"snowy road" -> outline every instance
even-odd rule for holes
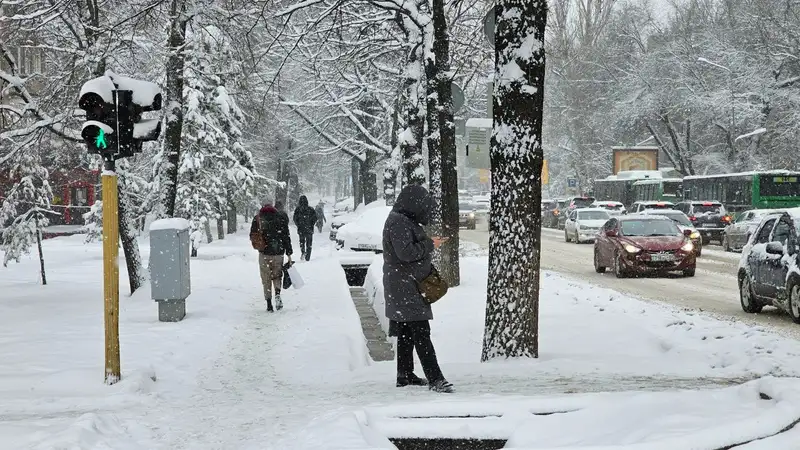
[[[548,229],[542,229],[542,268],[551,270],[644,299],[658,301],[685,308],[702,310],[720,319],[735,320],[754,325],[758,325],[792,338],[800,339],[800,326],[794,324],[787,314],[768,307],[760,314],[755,315],[744,313],[740,307],[737,282],[735,278],[739,255],[706,249],[698,261],[698,269],[695,278],[672,277],[659,278],[617,279],[612,273],[600,274],[595,273],[592,264],[592,244],[578,244],[564,242],[563,231]],[[488,231],[479,229],[474,231],[462,230],[460,235],[463,239],[488,248]]]

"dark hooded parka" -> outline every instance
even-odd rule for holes
[[[425,321],[433,318],[431,307],[425,300],[419,290],[418,283],[432,272],[432,253],[434,249],[433,241],[424,232],[423,225],[427,225],[433,208],[433,198],[423,186],[409,185],[402,189],[385,223],[383,233],[383,252],[384,262],[383,277],[386,315],[388,319],[400,322]]]
[[[314,225],[317,221],[317,218],[315,210],[309,206],[307,196],[303,195],[299,197],[298,206],[295,210],[293,217],[294,222],[300,234],[313,234]]]

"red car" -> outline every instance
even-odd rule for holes
[[[689,236],[691,230],[681,231],[673,221],[664,217],[653,217],[638,215],[611,218],[602,228],[596,239],[594,249],[594,265],[597,273],[604,273],[607,267],[612,269],[618,278],[648,273],[663,273],[679,271],[685,276],[690,277],[695,275],[696,261],[693,244]]]

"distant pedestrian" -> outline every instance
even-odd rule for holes
[[[417,185],[408,185],[401,191],[385,223],[383,231],[383,253],[384,261],[383,276],[386,316],[390,320],[389,335],[397,337],[397,387],[412,385],[421,386],[428,384],[431,390],[444,393],[454,393],[453,385],[446,380],[441,372],[431,338],[429,321],[433,319],[431,306],[422,295],[418,284],[432,273],[432,252],[445,241],[440,238],[432,239],[425,234],[422,226],[428,224],[433,206],[432,195],[424,188]],[[415,348],[427,380],[421,378],[414,374],[413,348]]]
[[[294,222],[297,227],[302,255],[301,258],[309,262],[312,246],[314,225],[317,221],[317,215],[314,209],[310,207],[307,196],[303,195],[299,197],[298,206],[295,210],[293,216]]]
[[[324,223],[327,221],[324,214],[324,203],[321,199],[317,205],[316,204],[315,210],[317,218],[316,224],[318,230],[321,234]]]
[[[259,266],[261,279],[268,312],[274,312],[272,301],[274,292],[275,306],[279,311],[283,307],[281,297],[282,279],[283,273],[284,253],[291,263],[292,247],[288,224],[288,215],[279,213],[278,209],[267,203],[260,210],[251,223],[250,236],[253,247],[259,251]]]

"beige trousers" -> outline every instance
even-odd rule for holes
[[[260,273],[264,294],[265,300],[270,301],[272,298],[272,292],[273,288],[276,296],[280,294],[282,286],[282,277],[283,255],[266,255],[259,252],[259,265]]]

